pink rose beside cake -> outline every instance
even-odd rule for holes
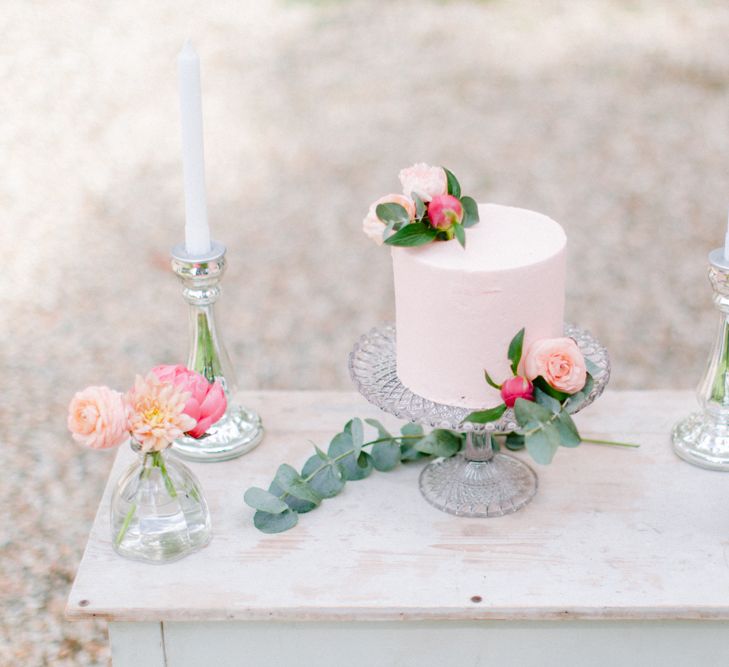
[[[484,382],[484,368],[498,384],[512,376],[505,353],[516,331],[525,328],[524,350],[537,340],[562,336],[565,298],[566,237],[561,225],[546,216],[528,210],[493,204],[477,204],[469,197],[460,197],[460,187],[450,171],[442,192],[434,190],[433,167],[418,165],[400,173],[406,197],[412,198],[416,212],[409,206],[375,206],[377,216],[364,220],[367,235],[374,237],[378,216],[381,222],[380,236],[392,249],[396,304],[397,372],[401,382],[416,394],[439,403],[475,409],[489,407],[501,401],[499,391]],[[428,219],[427,201],[442,194],[447,199],[457,198],[444,215],[452,225],[446,229],[440,222],[444,214],[438,206],[439,226]],[[420,196],[413,173],[428,175],[427,189]]]

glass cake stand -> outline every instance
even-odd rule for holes
[[[458,516],[475,517],[501,516],[521,509],[534,497],[538,485],[537,476],[531,467],[516,457],[494,451],[493,435],[519,429],[512,409],[508,409],[499,420],[485,424],[463,422],[473,409],[436,403],[414,393],[404,385],[397,376],[396,333],[394,325],[388,324],[374,328],[360,337],[349,356],[350,375],[357,389],[368,401],[396,417],[436,428],[442,428],[465,433],[466,441],[463,452],[453,457],[436,459],[425,467],[420,476],[420,490],[427,501],[439,509]],[[610,376],[610,363],[607,351],[587,330],[565,323],[564,335],[575,339],[584,356],[593,364],[594,388],[575,411],[584,409],[602,394]]]

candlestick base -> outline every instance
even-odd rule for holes
[[[212,462],[229,460],[245,454],[253,449],[262,441],[264,430],[258,414],[239,405],[232,405],[221,420],[208,429],[208,435],[200,439],[184,437],[175,441],[172,450],[177,455],[187,460]]]
[[[714,419],[710,413],[697,413],[690,415],[675,426],[672,433],[672,440],[675,453],[684,460],[700,467],[714,470],[729,471],[729,422],[726,418]]]

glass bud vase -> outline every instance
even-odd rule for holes
[[[158,563],[174,561],[207,545],[211,538],[211,521],[206,501],[199,483],[193,473],[175,457],[168,455],[168,450],[143,453],[139,444],[132,442],[132,448],[139,454],[139,458],[120,478],[111,499],[111,537],[114,550],[124,557],[145,562]]]

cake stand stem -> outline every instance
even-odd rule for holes
[[[420,477],[420,490],[427,501],[438,509],[458,516],[475,517],[496,517],[514,512],[525,506],[535,495],[538,486],[537,475],[527,464],[515,457],[495,451],[492,432],[484,431],[467,432],[463,452],[453,457],[436,459],[424,468]]]

